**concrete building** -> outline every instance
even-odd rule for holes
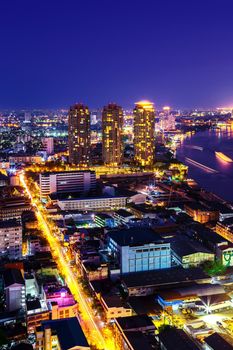
[[[187,214],[192,217],[194,221],[197,221],[201,223],[206,223],[212,221],[217,221],[219,218],[219,211],[214,209],[210,209],[199,203],[194,202],[194,203],[185,204],[184,207],[184,209]]]
[[[5,297],[6,311],[14,311],[25,308],[25,283],[24,279],[20,270],[12,268],[13,269],[8,269],[4,271],[3,276],[3,280]]]
[[[155,112],[154,107],[152,102],[146,101],[140,101],[135,104],[134,112],[134,142],[135,162],[140,166],[152,166],[154,162],[155,150],[155,139],[154,135],[155,131]]]
[[[204,349],[207,350],[232,350],[233,348],[233,337],[225,333],[213,333],[205,338],[204,343]]]
[[[32,155],[13,155],[9,157],[9,160],[10,164],[25,163],[34,164],[38,164],[43,162],[43,160],[42,156]]]
[[[82,104],[76,104],[70,107],[68,121],[68,135],[69,157],[69,162],[81,166],[87,166],[90,161],[90,113],[88,107]]]
[[[9,184],[9,180],[8,176],[4,175],[5,174],[0,173],[0,187],[3,187],[8,185]]]
[[[50,155],[54,153],[54,138],[52,137],[44,137],[46,138],[42,138],[42,143],[44,147],[45,152],[46,150],[47,155]]]
[[[166,289],[170,289],[180,287],[180,286],[187,287],[191,285],[196,284],[211,283],[211,278],[200,268],[195,268],[185,269],[181,267],[174,267],[162,270],[144,271],[135,273],[125,274],[122,278],[122,284],[129,296],[140,296],[156,294],[161,290]]]
[[[130,221],[131,220],[135,218],[135,215],[128,211],[123,209],[119,209],[118,211],[115,211],[113,215],[114,219],[118,225],[125,225],[129,223]]]
[[[88,196],[74,196],[71,198],[59,196],[57,198],[57,203],[61,210],[69,211],[76,210],[85,211],[89,211],[98,210],[96,211],[105,210],[112,210],[126,207],[128,199],[128,195],[118,195],[114,196],[108,195],[102,195],[94,196],[90,195]],[[53,201],[53,196],[52,199]]]
[[[146,315],[135,315],[137,316],[132,316],[116,318],[114,327],[115,329],[115,341],[119,349],[130,350],[149,350],[155,348],[155,344],[152,339],[154,339],[155,330],[155,326],[152,321],[150,317]],[[154,346],[152,346],[151,341],[152,341]]]
[[[118,165],[122,163],[123,151],[122,129],[123,127],[123,111],[121,107],[113,103],[111,103],[103,108],[102,117],[102,152],[103,160],[104,164],[109,165]]]
[[[105,213],[100,213],[95,215],[94,220],[97,225],[97,226],[102,227],[113,227],[115,226],[114,222],[114,218],[111,216]]]
[[[26,123],[30,123],[32,118],[31,113],[29,112],[25,112],[24,115],[24,122]]]
[[[53,172],[49,172],[41,173],[39,178],[39,182],[40,190],[41,197],[45,197],[54,192],[60,193],[71,192],[80,192],[80,193],[92,191],[96,188],[96,175],[94,171],[90,171],[73,171]]]
[[[46,321],[42,322],[42,326],[37,330],[36,335],[36,350],[47,350],[51,349],[68,350],[88,350],[90,349],[89,345],[78,320],[75,316],[74,318],[70,318],[59,320]]]
[[[133,311],[129,305],[121,299],[121,297],[117,295],[102,295],[100,298],[100,302],[104,310],[105,314],[105,316],[108,321],[115,318],[131,316]]]
[[[214,261],[215,259],[215,254],[204,247],[203,245],[184,238],[179,238],[181,239],[175,239],[172,243],[171,241],[172,254],[172,258],[174,262],[178,265],[180,265],[184,268],[198,267],[199,266],[204,262],[209,261]]]
[[[37,327],[40,326],[42,321],[48,320],[65,319],[63,318],[77,317],[78,313],[78,304],[74,299],[68,288],[63,287],[59,286],[49,288],[45,286],[42,291],[41,295],[39,295],[32,297],[32,292],[26,303],[27,317],[27,331],[30,333],[35,332]]]
[[[162,350],[172,350],[176,348],[180,350],[198,350],[199,348],[193,340],[181,329],[177,329],[174,327],[169,328],[169,327],[165,329],[159,334],[159,338],[160,348]]]
[[[131,228],[129,229],[119,230],[108,233],[108,249],[120,264],[120,269],[122,274],[159,269],[163,269],[171,267],[171,254],[170,243],[164,240],[157,234],[153,230],[145,228]]]
[[[176,119],[174,115],[170,113],[172,112],[171,111],[170,107],[166,106],[164,108],[163,106],[163,111],[164,112],[160,113],[160,129],[163,131],[174,131],[176,128]]]
[[[27,211],[31,209],[31,205],[30,200],[24,197],[20,196],[16,197],[9,198],[1,199],[0,200],[0,220],[7,220],[16,218],[21,220],[21,216],[24,211]]]
[[[233,247],[232,243],[227,243],[217,247],[216,252],[216,254],[218,258],[222,263],[224,265],[228,267],[231,266],[233,266]]]
[[[10,258],[11,259],[18,259],[22,257],[22,224],[18,221],[15,219],[11,219],[13,220],[0,221],[0,256],[6,256]]]
[[[220,221],[217,223],[216,228],[216,233],[217,233],[224,238],[233,243],[233,218],[229,218],[220,222]]]

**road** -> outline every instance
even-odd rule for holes
[[[20,172],[20,181],[30,199],[31,199],[38,221],[39,225],[41,228],[45,237],[49,243],[54,260],[57,262],[59,269],[72,293],[79,304],[80,313],[78,317],[89,342],[97,347],[97,349],[112,350],[118,350],[114,341],[114,336],[110,329],[104,328],[103,322],[94,315],[94,311],[91,307],[88,301],[88,297],[84,293],[80,284],[79,284],[74,272],[69,264],[69,259],[64,250],[61,243],[52,231],[47,221],[46,216],[43,212],[41,206],[34,198],[25,180],[24,173]]]

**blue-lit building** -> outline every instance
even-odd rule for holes
[[[97,225],[97,226],[102,227],[108,227],[112,228],[115,227],[115,223],[114,218],[107,214],[103,213],[97,213],[99,214],[95,214],[95,216],[94,220]]]
[[[117,259],[120,266],[120,270],[121,274],[125,274],[129,273],[169,268],[171,267],[171,254],[170,243],[167,242],[151,229],[145,228],[133,228],[129,229],[117,230],[108,233],[108,249],[115,257]]]

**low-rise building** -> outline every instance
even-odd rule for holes
[[[115,220],[118,225],[123,225],[129,223],[129,221],[135,218],[135,215],[134,215],[130,212],[124,209],[120,209],[117,211],[115,211],[113,216]]]
[[[0,221],[0,256],[6,256],[10,258],[11,259],[18,259],[22,257],[22,226],[21,222],[20,222],[15,219],[11,219],[11,220]]]
[[[211,221],[215,221],[219,220],[219,210],[212,209],[205,206],[201,204],[196,202],[191,202],[193,203],[185,204],[184,207],[185,211],[188,215],[192,217],[194,221],[197,221],[201,223],[206,223]]]
[[[89,350],[90,347],[85,336],[78,320],[75,316],[72,318],[64,319],[60,320],[44,321],[41,326],[37,329],[36,334],[36,350],[45,350],[55,348],[61,350],[75,350],[73,349],[82,350]]]
[[[9,161],[11,164],[26,163],[39,164],[43,162],[43,160],[42,156],[32,155],[27,155],[23,154],[25,155],[13,155],[9,157]]]
[[[109,272],[108,265],[105,263],[94,263],[90,262],[86,261],[88,262],[83,262],[81,265],[81,272],[84,277],[89,281],[96,280],[102,280],[108,278]]]
[[[218,258],[222,263],[223,265],[228,267],[229,266],[233,266],[233,244],[229,243],[230,244],[226,243],[227,244],[222,245],[218,247],[217,246],[216,254]]]
[[[159,341],[161,350],[172,350],[176,348],[180,350],[198,350],[199,348],[196,344],[182,329],[178,329],[173,327],[167,327],[166,329],[162,331],[159,335]]]
[[[172,258],[174,262],[178,265],[180,265],[185,268],[197,267],[201,265],[203,262],[210,261],[214,261],[215,257],[215,254],[207,249],[201,244],[184,238],[179,238],[181,239],[175,239],[171,242],[172,254]]]
[[[174,267],[172,268],[164,269],[163,271],[159,270],[150,271],[146,271],[135,273],[125,274],[122,278],[122,284],[125,290],[129,296],[139,296],[157,294],[161,290],[167,288],[171,288],[170,289],[183,286],[189,286],[195,283],[198,284],[207,283],[211,283],[211,278],[200,268],[195,268],[185,269],[181,267]]]
[[[155,331],[155,327],[150,317],[146,315],[135,315],[137,316],[132,316],[116,318],[115,323],[115,341],[120,349],[133,350],[138,350],[143,349],[147,350],[151,349],[149,339],[151,336],[154,338]]]
[[[49,288],[44,287],[44,289],[46,297],[46,301],[50,304],[49,308],[51,311],[51,319],[56,319],[67,318],[77,316],[78,310],[78,305],[68,288],[58,286],[56,287],[47,287]]]
[[[99,213],[95,215],[94,220],[96,224],[100,227],[107,227],[111,228],[115,226],[113,217],[112,217],[109,215],[105,213]]]
[[[218,304],[222,302],[222,297],[225,292],[223,287],[218,284],[212,284],[206,283],[204,284],[195,284],[185,287],[180,287],[178,286],[175,288],[158,291],[157,298],[158,304],[164,309],[171,311],[177,311],[178,308],[181,307],[185,308],[187,306],[192,307],[200,309],[207,313],[217,304],[221,310],[222,306]],[[229,298],[224,298],[224,302],[229,301]]]
[[[42,321],[45,321],[50,319],[51,315],[51,313],[49,309],[45,300],[41,300],[38,298],[34,298],[36,299],[28,300],[26,303],[26,310],[27,310],[26,314],[27,332],[29,333],[33,333],[37,330],[35,329],[40,326]]]
[[[4,291],[5,295],[5,301],[6,311],[13,311],[26,308],[25,307],[25,282],[21,271],[15,268],[9,268],[11,269],[6,269],[3,274]]]
[[[133,310],[131,308],[127,303],[123,301],[119,295],[102,295],[100,299],[100,302],[104,310],[106,319],[108,320],[121,317],[125,317],[132,316],[132,314]]]
[[[228,244],[228,240],[224,238],[213,230],[209,228],[205,227],[203,227],[203,225],[196,222],[192,222],[194,223],[188,223],[185,227],[185,232],[187,236],[202,244],[204,246],[211,251],[215,253],[220,246]]]
[[[164,240],[156,233],[153,230],[145,228],[133,228],[129,229],[117,230],[108,233],[108,248],[112,255],[116,258],[120,265],[121,273],[124,274],[143,271],[162,269],[171,267],[171,254],[170,243]]]
[[[17,197],[7,198],[5,198],[0,200],[0,220],[5,220],[17,218],[21,218],[22,213],[31,209],[31,205],[30,200],[24,197],[20,196]]]
[[[68,288],[53,285],[49,287],[45,286],[41,296],[29,299],[26,304],[27,314],[27,329],[28,333],[35,332],[36,328],[41,325],[41,322],[47,320],[54,320],[68,318],[73,317],[77,317],[78,313],[78,304],[74,299]]]
[[[51,194],[50,197],[53,202],[56,202],[60,209],[64,211],[76,210],[85,211],[105,211],[117,209],[126,207],[128,200],[128,195],[120,195],[100,194],[95,196],[94,194],[78,196],[80,195],[76,194],[77,195],[69,194]]]
[[[229,218],[220,222],[220,221],[217,223],[216,228],[216,233],[217,233],[224,238],[233,243],[233,218]]]
[[[205,350],[232,350],[233,348],[233,338],[225,333],[214,333],[207,337],[206,337],[204,341],[205,345]]]
[[[0,173],[0,187],[3,187],[8,185],[9,181],[9,180],[8,176],[7,176],[2,173]]]

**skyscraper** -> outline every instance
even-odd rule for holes
[[[88,107],[80,103],[70,107],[69,113],[68,124],[68,133],[69,155],[69,162],[77,165],[84,166],[88,166],[90,159],[90,113]]]
[[[122,134],[123,122],[123,111],[121,107],[115,104],[111,103],[103,108],[102,117],[102,136],[103,134],[102,143],[102,149],[103,163],[111,165],[117,165],[122,162],[123,152]]]
[[[146,101],[140,101],[135,104],[134,113],[134,142],[135,162],[139,165],[144,167],[153,165],[154,161],[155,145],[154,146],[155,140],[154,136],[155,122],[155,112],[153,103]]]
[[[160,113],[160,124],[162,131],[172,131],[176,129],[176,120],[175,116],[171,113],[171,111],[170,107],[166,106],[164,107],[163,108],[163,112]]]

